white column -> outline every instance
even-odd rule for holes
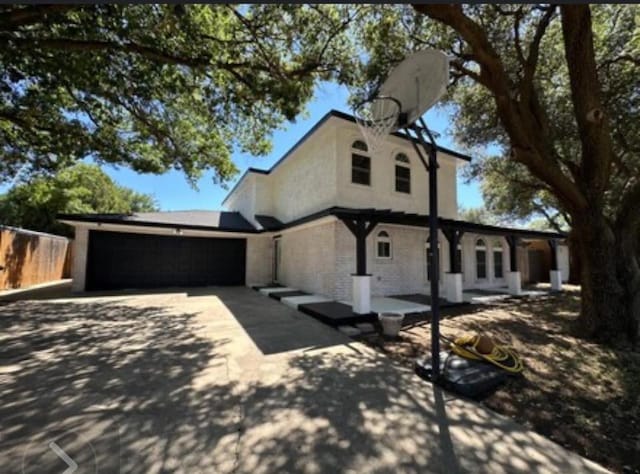
[[[510,294],[515,295],[519,295],[522,293],[521,286],[521,276],[520,272],[516,271],[517,272],[507,272],[506,277]]]
[[[352,275],[353,291],[353,300],[352,309],[355,314],[367,314],[371,312],[371,294],[370,287],[371,275]]]
[[[445,273],[445,297],[449,302],[459,303],[463,301],[463,290],[462,273]]]
[[[551,270],[550,272],[550,276],[551,290],[554,291],[562,291],[562,275],[560,270]]]

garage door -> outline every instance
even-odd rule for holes
[[[150,235],[114,232],[90,231],[86,282],[87,290],[98,290],[136,288],[156,288],[176,286],[245,285],[245,269],[246,239],[208,238]]]

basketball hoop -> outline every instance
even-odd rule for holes
[[[389,134],[401,129],[412,126],[440,99],[445,92],[448,81],[449,62],[447,56],[442,52],[432,49],[426,49],[413,54],[401,61],[391,72],[380,88],[378,95],[362,102],[354,108],[355,119],[371,151],[379,150]]]
[[[433,243],[438,241],[438,218],[437,145],[433,136],[422,117],[442,96],[446,91],[449,69],[449,60],[443,52],[431,48],[414,53],[394,67],[380,88],[377,95],[361,103],[354,108],[355,119],[366,141],[370,151],[377,151],[387,141],[389,134],[403,128],[417,155],[428,173],[429,211],[428,217],[429,237]],[[436,384],[440,380],[439,277],[438,252],[434,252],[430,263],[431,279],[431,359],[430,380]]]
[[[362,102],[354,108],[354,113],[356,121],[371,153],[377,151],[386,140],[388,135],[399,127],[402,106],[399,100],[392,97],[382,96],[378,96]]]

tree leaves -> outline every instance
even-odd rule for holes
[[[0,196],[0,214],[3,224],[39,231],[68,235],[72,229],[56,220],[57,213],[124,213],[156,211],[157,206],[152,196],[139,193],[114,183],[108,175],[101,170],[99,166],[81,163],[61,171],[54,177],[39,177],[13,187],[8,193]]]
[[[358,9],[330,5],[310,6],[266,5],[237,6],[225,5],[141,5],[69,5],[58,7],[43,6],[0,6],[0,59],[4,71],[0,77],[0,181],[40,173],[52,173],[90,155],[98,163],[124,164],[139,172],[161,173],[169,169],[180,169],[194,183],[204,170],[213,169],[216,181],[225,182],[238,172],[229,157],[235,148],[258,155],[270,152],[270,132],[286,120],[293,120],[312,96],[316,81],[348,76],[339,66],[349,61],[353,45],[344,34]]]

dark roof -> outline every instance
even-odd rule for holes
[[[256,214],[255,219],[264,229],[259,231],[238,212],[212,211],[197,210],[126,214],[59,214],[57,218],[64,221],[77,222],[87,222],[142,226],[247,233],[277,231],[290,228],[328,216],[334,216],[341,219],[358,219],[375,220],[380,223],[427,227],[429,223],[429,216],[425,215],[388,210],[374,209],[362,209],[339,207],[331,207],[285,223],[272,216]],[[494,235],[510,235],[526,238],[553,239],[566,239],[568,234],[479,224],[460,220],[439,218],[439,226],[443,229],[452,229]]]
[[[175,211],[122,214],[58,214],[57,219],[76,222],[89,222],[157,227],[179,227],[184,229],[225,231],[236,232],[257,232],[257,229],[238,212],[194,210]]]
[[[273,217],[274,226],[267,230],[281,230],[293,227],[328,216],[333,216],[343,219],[358,219],[375,220],[381,223],[426,227],[429,225],[429,216],[425,215],[388,210],[374,209],[360,209],[340,207],[331,207],[284,224]],[[439,218],[439,227],[443,229],[452,229],[494,235],[511,235],[523,238],[544,239],[567,239],[567,234],[526,229],[505,227],[481,224],[453,219]],[[270,216],[261,216],[262,219]]]
[[[248,173],[269,174],[275,169],[299,147],[319,128],[332,117],[336,117],[356,124],[355,116],[336,110],[332,109],[326,114],[285,153],[269,170],[261,169],[250,167],[246,170],[229,192],[223,201],[223,204],[244,179]],[[441,146],[437,146],[438,150],[459,159],[469,162],[473,159],[469,156]],[[401,132],[394,132],[392,135],[405,140],[410,140],[417,143],[416,139]]]
[[[284,228],[284,224],[279,220],[273,216],[263,215],[255,215],[255,219],[263,228],[266,231],[280,230],[280,229]]]

